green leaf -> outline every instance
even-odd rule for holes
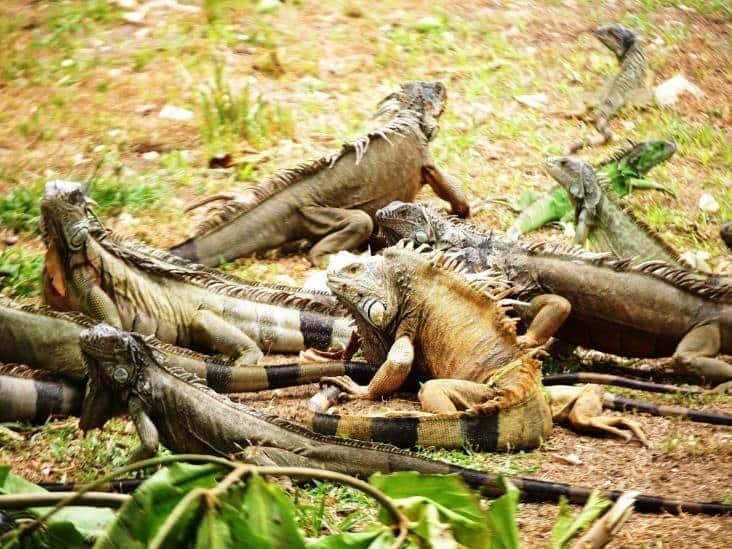
[[[603,497],[599,491],[595,490],[591,494],[585,506],[576,518],[572,519],[570,508],[565,498],[560,499],[560,504],[559,515],[551,531],[551,549],[559,549],[567,546],[568,542],[579,533],[591,525],[611,505],[610,501]]]
[[[395,537],[390,530],[382,528],[383,529],[365,532],[344,533],[328,536],[307,545],[308,549],[391,549],[395,541]]]
[[[106,529],[115,519],[115,515],[111,509],[72,506],[63,508],[51,518],[46,526],[46,531],[44,535],[53,536],[58,530],[72,542],[75,539],[95,539],[103,534]],[[1,465],[0,470],[0,494],[41,493],[47,492],[46,490],[23,478],[10,472],[10,465]],[[28,510],[36,517],[46,514],[52,508],[48,507],[35,507]]]
[[[431,543],[435,539],[435,547],[446,547],[456,542],[472,548],[489,548],[490,532],[487,526],[486,516],[481,509],[478,498],[456,475],[421,475],[415,472],[400,472],[389,475],[374,474],[368,481],[392,499],[399,509],[414,523],[412,531],[422,539],[424,543]],[[382,509],[379,518],[384,524],[391,524],[391,517]]]
[[[517,549],[521,547],[518,526],[516,517],[517,505],[519,497],[519,492],[517,488],[509,482],[503,480],[507,492],[502,496],[490,503],[488,514],[488,522],[492,534],[490,546],[493,549]]]

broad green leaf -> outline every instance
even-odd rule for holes
[[[76,535],[87,539],[95,539],[103,534],[107,527],[114,521],[115,515],[111,509],[72,506],[66,507],[54,515],[47,525],[50,536],[57,530],[63,530],[71,541]],[[46,490],[23,478],[10,472],[10,465],[0,465],[0,494],[41,493],[47,492]],[[50,511],[50,507],[36,507],[29,509],[36,517],[42,515]],[[71,530],[77,531],[75,536],[71,538]]]
[[[294,548],[305,547],[304,540],[295,521],[295,511],[294,506],[284,492],[277,486],[266,482],[260,476],[255,474],[249,480],[241,509],[245,521],[255,534],[265,539],[275,548],[282,547]]]
[[[590,526],[611,505],[610,501],[603,497],[599,491],[595,490],[591,494],[587,502],[580,513],[573,519],[566,499],[562,498],[560,505],[559,516],[552,529],[551,536],[551,545],[552,549],[559,549],[567,546],[568,542],[580,532]]]
[[[126,547],[124,548],[145,547],[153,537],[167,517],[186,494],[195,488],[210,488],[216,485],[217,481],[222,475],[222,468],[212,464],[199,465],[177,463],[160,470],[138,488],[129,501],[122,506],[115,521],[103,536],[99,538],[95,547],[106,548]]]
[[[485,513],[481,510],[478,498],[456,475],[421,475],[415,472],[401,472],[388,475],[374,474],[369,482],[391,498],[397,506],[413,523],[414,533],[428,543],[433,536],[439,541],[434,546],[446,547],[455,542],[474,548],[489,548],[490,534]],[[391,524],[391,517],[382,509],[379,518],[384,524]]]
[[[517,505],[519,497],[519,490],[509,482],[503,480],[505,486],[506,492],[503,496],[491,502],[488,512],[488,520],[491,533],[490,547],[493,549],[517,549],[521,547],[518,526],[516,517]]]
[[[388,529],[381,529],[372,531],[365,532],[343,533],[324,537],[314,542],[308,544],[308,549],[392,549],[395,539],[393,533]]]

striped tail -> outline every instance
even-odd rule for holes
[[[83,390],[76,386],[65,382],[34,379],[0,375],[0,422],[29,422],[33,424],[43,424],[50,416],[61,417],[79,415],[83,396]]]

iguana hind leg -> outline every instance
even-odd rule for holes
[[[451,204],[451,213],[463,218],[470,216],[470,208],[467,199],[458,182],[452,178],[435,165],[429,165],[422,168],[424,180],[433,190],[437,196]]]
[[[601,386],[593,384],[587,384],[581,387],[565,386],[561,385],[546,387],[544,389],[549,398],[554,421],[561,423],[568,423],[572,429],[582,432],[605,432],[629,441],[635,436],[641,443],[647,446],[648,441],[639,424],[632,420],[617,416],[605,416],[601,415],[603,407],[603,394],[604,390]],[[623,427],[631,431],[621,429],[617,427]]]
[[[222,353],[235,359],[234,366],[240,366],[255,365],[262,358],[263,354],[256,344],[248,335],[210,311],[204,310],[198,310],[191,321],[191,329],[194,344],[212,350]]]
[[[722,383],[732,380],[732,365],[713,357],[720,352],[721,344],[721,338],[719,324],[715,322],[693,328],[682,338],[673,356],[674,362],[674,368],[679,370],[683,373],[698,375],[711,383]]]
[[[367,213],[361,210],[350,210],[337,208],[315,207],[303,207],[300,210],[306,230],[313,240],[319,239],[312,248],[309,255],[311,262],[317,266],[322,266],[325,256],[344,250],[353,250],[366,243],[373,231],[373,221]]]
[[[432,379],[423,384],[419,392],[419,400],[424,411],[434,413],[449,413],[474,409],[478,411],[477,407],[484,404],[497,396],[498,391],[489,385],[460,379]]]
[[[129,402],[129,412],[132,418],[140,439],[141,445],[132,453],[128,463],[132,463],[153,457],[157,453],[159,444],[159,435],[156,427],[151,419],[145,411],[142,403],[136,397],[132,397]]]

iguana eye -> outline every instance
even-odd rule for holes
[[[345,270],[348,274],[355,274],[359,273],[362,269],[363,267],[361,264],[357,263],[353,263],[346,267]]]

